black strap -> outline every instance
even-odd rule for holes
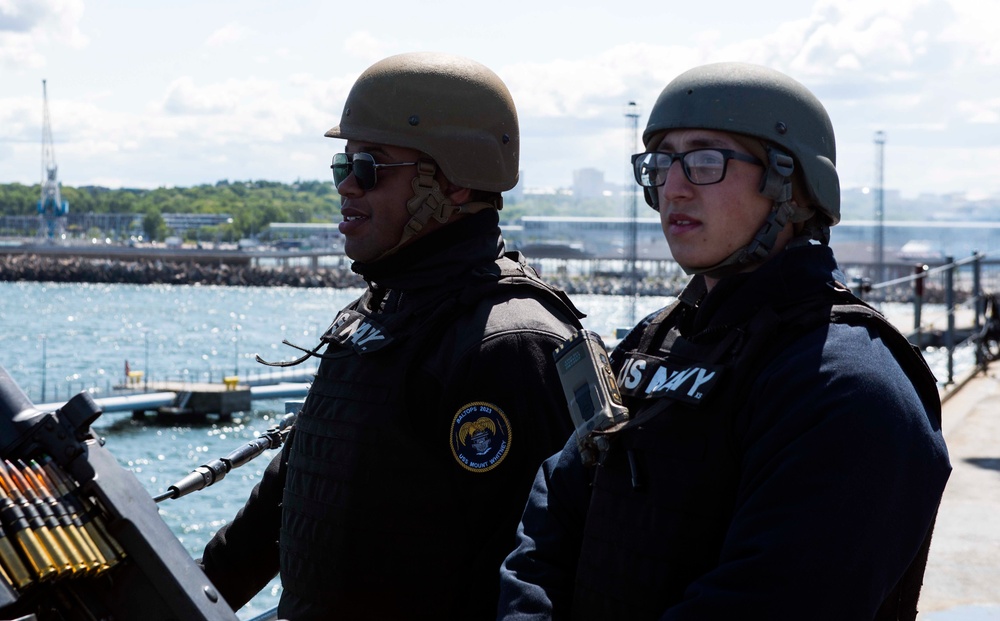
[[[519,251],[508,251],[496,262],[500,267],[500,281],[508,286],[528,286],[541,293],[561,311],[564,319],[579,329],[584,328],[580,322],[586,315],[577,309],[564,290],[555,287],[542,279],[528,263],[526,257]],[[484,297],[481,293],[478,297]]]

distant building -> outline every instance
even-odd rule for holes
[[[512,202],[518,202],[524,199],[525,176],[525,172],[520,169],[518,176],[517,184],[511,189],[503,193],[504,197]]]
[[[504,227],[505,236],[528,254],[530,248],[551,254],[566,254],[559,249],[571,249],[576,256],[604,258],[624,258],[625,238],[630,220],[626,218],[541,216],[527,216],[522,218],[520,228]],[[637,254],[640,259],[664,259],[672,257],[663,236],[659,217],[636,218],[637,230]]]
[[[882,222],[886,261],[903,262],[913,262],[917,260],[933,261],[947,257],[960,259],[970,256],[975,252],[987,253],[1000,248],[1000,221],[936,221],[932,220],[906,221],[893,220]],[[841,262],[873,262],[875,257],[874,242],[878,224],[876,220],[846,220],[831,228],[831,244]],[[919,255],[914,251],[919,248]]]
[[[186,213],[163,213],[162,216],[166,227],[182,237],[187,230],[215,226],[232,221],[230,214]]]
[[[142,235],[142,222],[143,214],[101,213],[69,213],[61,217],[64,230],[71,236],[79,236],[95,228],[101,231],[106,235],[116,238],[129,235]],[[18,216],[9,215],[0,217],[0,236],[33,236],[42,232],[38,216]]]
[[[508,243],[530,255],[530,249],[545,256],[574,256],[600,258],[623,258],[629,218],[539,216],[526,216],[521,219],[520,226],[506,226],[504,230]],[[987,252],[1000,248],[1000,222],[994,221],[885,221],[883,227],[886,260],[892,262],[934,261],[946,257],[961,259],[975,252]],[[873,220],[846,220],[831,228],[831,245],[841,263],[869,263],[874,261],[874,244],[877,222]],[[637,217],[637,254],[640,259],[665,259],[671,257],[658,217]]]
[[[331,223],[280,223],[276,222],[269,225],[259,237],[271,245],[280,248],[343,248],[343,236],[339,231],[339,225]]]
[[[572,188],[574,197],[581,199],[585,199],[596,198],[602,196],[606,188],[603,171],[592,168],[584,168],[573,171],[573,184]]]

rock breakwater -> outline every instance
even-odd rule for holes
[[[238,286],[265,286],[345,288],[366,286],[364,280],[346,267],[265,266],[170,262],[166,261],[120,261],[71,257],[47,257],[35,255],[0,255],[0,281],[22,281],[72,283],[155,284]],[[624,295],[628,293],[628,284],[624,278],[604,275],[592,276],[567,276],[559,274],[544,275],[549,282],[571,294]],[[683,280],[678,278],[648,278],[638,282],[638,294],[642,296],[674,296],[683,286]]]
[[[12,255],[0,257],[0,281],[17,281],[93,283],[251,286],[322,287],[346,288],[365,286],[361,277],[345,268],[323,268],[316,270],[299,266],[257,267],[246,265],[178,263],[161,261],[144,261],[140,262],[44,257],[33,255]]]

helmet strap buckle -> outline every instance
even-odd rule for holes
[[[792,219],[795,209],[792,204],[786,201],[779,204],[771,211],[768,217],[751,242],[741,254],[739,263],[744,264],[763,261],[768,257],[779,234]]]
[[[768,159],[767,169],[759,188],[759,193],[777,203],[786,203],[792,199],[791,177],[794,171],[794,162],[791,156],[784,152],[767,144],[766,148]]]
[[[480,201],[470,202],[463,205],[454,205],[449,198],[444,195],[435,177],[437,166],[433,161],[423,160],[417,163],[418,174],[411,182],[414,195],[407,203],[407,207],[412,216],[404,230],[402,242],[419,233],[431,217],[442,223],[446,222],[456,213],[471,214],[488,209],[502,209],[502,199],[498,198],[496,204]]]
[[[432,217],[443,223],[447,221],[454,211],[450,201],[441,191],[440,186],[434,177],[437,171],[437,166],[433,161],[422,159],[417,164],[418,173],[411,183],[414,194],[407,202],[407,208],[412,217],[405,226],[401,240],[401,244],[418,234]]]
[[[407,203],[407,207],[410,213],[415,217],[423,210],[430,211],[427,215],[421,218],[424,223],[432,215],[441,222],[445,222],[452,213],[446,209],[451,205],[449,200],[441,191],[440,186],[435,177],[437,170],[437,166],[433,161],[422,159],[417,164],[418,175],[410,182],[415,195]]]

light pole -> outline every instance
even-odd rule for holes
[[[627,275],[628,280],[627,293],[629,302],[628,319],[628,327],[636,324],[636,311],[638,291],[637,254],[637,197],[636,184],[632,182],[630,170],[626,180],[626,187],[630,198],[629,205],[629,213],[627,227],[626,249]],[[638,142],[638,129],[639,109],[635,101],[630,101],[626,106],[625,117],[630,120],[633,133],[630,148],[636,150]]]
[[[234,334],[233,338],[234,348],[234,376],[238,377],[239,373],[238,368],[238,360],[239,356],[238,349],[238,332],[240,329],[240,324],[234,324],[233,326]]]
[[[884,194],[883,189],[885,132],[881,131],[875,131],[874,140],[876,147],[876,177],[875,206],[876,226],[875,257],[876,267],[875,282],[881,282],[885,280],[884,267]]]
[[[42,369],[41,392],[41,402],[46,402],[46,374],[47,364],[46,347],[47,347],[45,334],[41,336],[42,346]]]

